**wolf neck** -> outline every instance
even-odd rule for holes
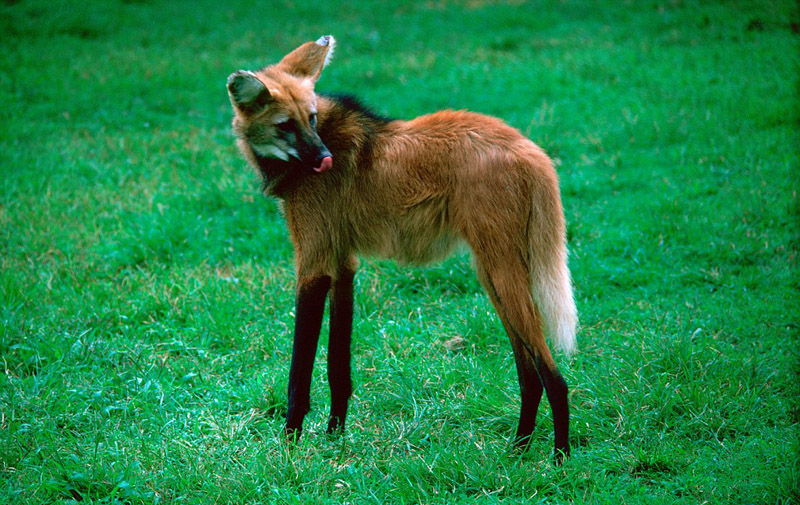
[[[330,172],[319,175],[295,160],[283,161],[253,154],[263,179],[265,192],[284,199],[290,191],[302,186],[310,178],[319,178],[351,171],[368,162],[371,155],[372,147],[377,137],[391,120],[374,113],[350,95],[318,94],[317,100],[318,114],[318,134],[333,156],[333,167]]]

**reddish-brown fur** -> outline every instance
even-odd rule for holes
[[[385,121],[343,100],[316,95],[313,87],[333,48],[333,37],[303,44],[277,64],[253,74],[236,72],[228,82],[235,113],[234,128],[242,154],[263,173],[266,191],[283,199],[286,219],[294,246],[298,286],[298,309],[290,387],[287,432],[298,434],[308,405],[309,353],[312,364],[325,296],[331,291],[331,351],[348,362],[347,366],[328,363],[335,368],[331,378],[332,404],[330,430],[341,429],[350,392],[349,352],[352,311],[352,277],[357,265],[357,254],[389,257],[405,263],[422,264],[445,257],[457,242],[464,241],[473,250],[478,277],[488,293],[511,340],[518,369],[523,399],[517,441],[523,445],[530,436],[543,387],[554,410],[557,458],[569,452],[567,390],[545,340],[545,329],[555,344],[569,351],[574,347],[575,313],[566,261],[565,227],[557,176],[547,155],[537,146],[497,118],[461,111],[441,111],[408,121]],[[260,155],[257,150],[275,152],[263,143],[275,139],[280,158],[288,139],[294,142],[286,151],[297,148],[299,155],[286,160]],[[332,155],[332,169],[316,174],[320,158]],[[292,132],[273,122],[285,114],[292,118]],[[311,115],[316,106],[316,128]]]

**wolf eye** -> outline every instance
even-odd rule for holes
[[[309,122],[312,127],[315,127],[317,123],[317,114],[315,113],[311,113],[309,116]]]
[[[290,130],[293,128],[294,124],[293,120],[291,118],[287,118],[286,120],[275,123],[275,126],[280,129],[285,130]]]

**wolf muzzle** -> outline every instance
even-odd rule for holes
[[[312,126],[312,130],[308,132],[302,132],[299,140],[302,139],[301,158],[306,165],[311,167],[316,173],[321,173],[331,169],[333,164],[332,155],[327,147],[322,141],[315,129]]]
[[[319,157],[317,162],[319,166],[316,166],[313,168],[316,172],[321,173],[330,170],[333,162],[330,153],[322,153],[320,159]]]

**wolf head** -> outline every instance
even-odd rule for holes
[[[316,96],[314,92],[314,85],[333,54],[335,39],[329,34],[314,42],[307,42],[286,55],[280,62],[256,72],[240,70],[230,75],[227,82],[227,88],[234,111],[233,130],[240,139],[239,144],[246,155],[299,163],[318,172],[330,169],[332,165],[332,156],[316,131],[317,119]]]

